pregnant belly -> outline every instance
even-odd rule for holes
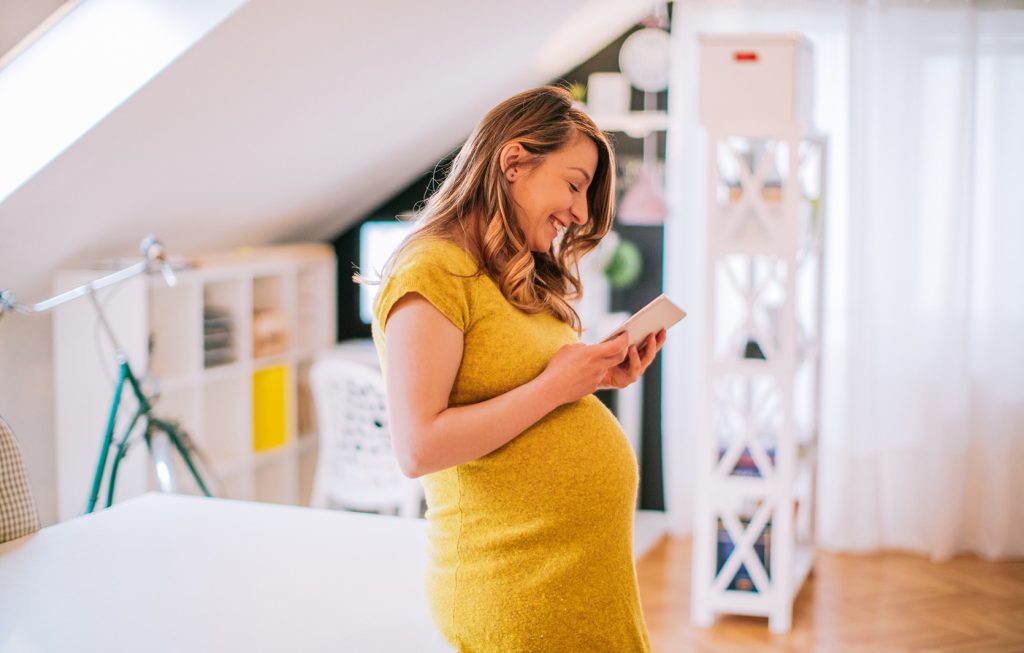
[[[636,456],[616,419],[593,394],[578,402],[559,408],[502,448],[485,457],[424,478],[428,502],[430,564],[427,581],[432,613],[441,628],[452,626],[452,609],[458,604],[459,624],[467,628],[475,622],[474,615],[509,609],[510,605],[526,607],[539,602],[545,615],[569,592],[588,614],[595,611],[623,624],[636,615],[620,615],[626,600],[607,588],[625,588],[633,596],[631,537],[638,478]],[[580,618],[577,614],[559,622],[561,627]]]
[[[464,531],[490,530],[502,524],[521,530],[523,539],[542,538],[544,529],[594,529],[595,525],[631,523],[636,503],[638,476],[637,460],[626,436],[614,415],[592,394],[579,401],[560,407],[503,447],[480,459],[461,465],[435,487],[431,476],[424,479],[429,502],[436,508],[433,516],[454,515],[456,510],[462,515]]]

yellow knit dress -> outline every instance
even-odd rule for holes
[[[429,561],[426,582],[428,604],[435,626],[460,653],[591,652],[628,653],[651,650],[640,603],[632,551],[633,520],[638,486],[638,468],[635,454],[615,417],[594,394],[575,402],[559,407],[505,445],[482,458],[423,476],[427,505]],[[559,347],[579,341],[572,328],[549,313],[527,315],[510,304],[487,274],[474,275],[478,268],[469,254],[454,242],[432,237],[404,251],[375,299],[372,332],[385,376],[387,372],[384,327],[393,304],[407,292],[419,292],[464,333],[464,355],[449,398],[449,407],[477,403],[514,389],[539,375]]]

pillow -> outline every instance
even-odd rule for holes
[[[0,543],[19,538],[39,530],[40,523],[24,466],[20,448],[10,427],[4,419],[0,416]]]

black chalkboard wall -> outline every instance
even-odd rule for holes
[[[659,354],[644,375],[642,415],[640,474],[640,508],[652,510],[665,510],[664,493],[661,409],[662,367],[662,354]],[[617,225],[613,228],[625,239],[634,242],[642,253],[643,269],[640,277],[634,286],[622,291],[612,291],[611,311],[635,312],[663,292],[663,253],[664,231],[662,226],[639,226]]]

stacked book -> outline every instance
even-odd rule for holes
[[[208,368],[233,362],[237,359],[234,349],[234,328],[233,319],[230,312],[226,309],[210,306],[205,306],[203,323],[204,343],[204,366]]]
[[[755,554],[765,570],[767,577],[771,579],[770,552],[771,521],[769,520],[760,534],[754,544]],[[720,517],[718,521],[717,566],[716,574],[720,573],[728,558],[732,553],[735,547]],[[747,569],[745,564],[741,564],[727,587],[728,590],[750,592],[758,592]],[[745,530],[749,525],[751,517],[740,517],[740,522]]]

